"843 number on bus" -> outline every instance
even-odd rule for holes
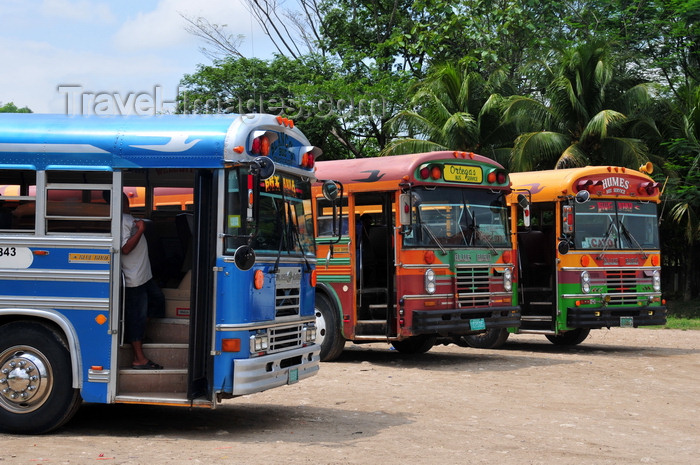
[[[0,247],[0,257],[14,257],[17,255],[17,251],[15,247]]]
[[[32,251],[28,248],[24,247],[4,246],[0,246],[0,268],[7,269],[25,269],[30,267],[34,258]]]

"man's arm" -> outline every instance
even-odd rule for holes
[[[121,250],[123,254],[127,255],[135,248],[142,236],[145,230],[145,225],[144,221],[140,220],[135,220],[134,223],[137,228],[136,232],[128,239],[122,247]]]

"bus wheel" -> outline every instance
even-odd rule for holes
[[[566,346],[573,346],[578,344],[584,341],[590,333],[590,329],[584,328],[576,328],[578,329],[567,331],[558,335],[546,335],[547,339],[551,342],[557,345]]]
[[[41,324],[18,322],[0,326],[0,431],[9,433],[30,434],[42,434],[57,428],[69,420],[76,411],[81,401],[78,389],[72,389],[72,373],[69,352],[56,333]]]
[[[321,361],[332,361],[338,358],[344,349],[345,341],[341,331],[338,314],[330,302],[324,295],[317,294],[315,300],[315,310],[317,333],[317,337],[316,341],[321,347],[320,357]]]
[[[504,328],[487,329],[485,332],[473,335],[462,336],[462,339],[464,339],[469,347],[487,349],[495,349],[500,347],[505,343],[509,336],[509,332]]]
[[[434,346],[437,340],[437,336],[420,335],[422,336],[414,336],[404,340],[398,341],[392,341],[392,346],[401,353],[408,354],[419,354],[427,352]]]

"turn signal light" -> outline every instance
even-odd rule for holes
[[[254,138],[252,142],[251,153],[257,155],[268,156],[270,151],[270,144],[271,142],[269,137],[265,135],[261,135],[261,136]]]

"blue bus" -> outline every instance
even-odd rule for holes
[[[261,114],[210,116],[103,117],[21,114],[0,115],[0,432],[38,434],[54,430],[69,420],[82,402],[144,404],[212,408],[225,399],[291,384],[316,374],[320,365],[314,314],[315,258],[311,202],[315,158],[321,154],[289,119]],[[124,284],[121,270],[122,200],[128,201],[131,215],[144,221],[153,278],[164,291],[165,317],[149,319],[143,353],[163,366],[157,370],[133,369],[133,346],[124,341]]]

